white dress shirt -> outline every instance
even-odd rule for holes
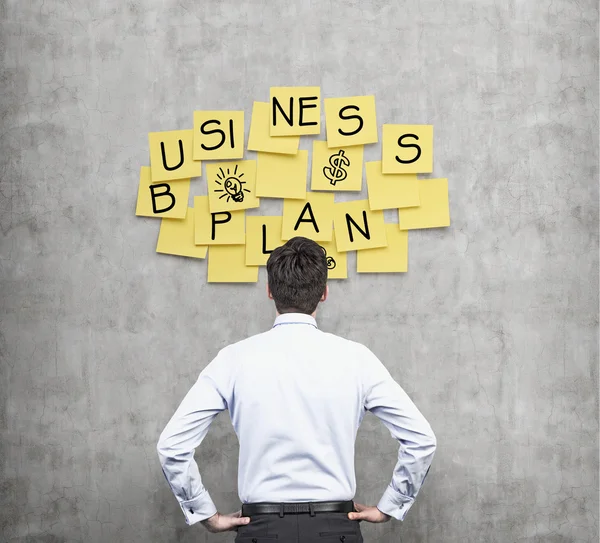
[[[351,501],[355,497],[354,447],[357,431],[367,410],[379,418],[399,444],[398,458],[391,480],[377,506],[383,512],[399,520],[404,519],[426,477],[436,449],[436,438],[428,422],[378,358],[366,346],[319,330],[312,315],[289,313],[277,317],[272,329],[223,348],[201,373],[162,432],[157,445],[158,456],[164,473],[189,525],[211,517],[218,511],[202,481],[193,453],[205,437],[212,421],[223,410],[228,409],[239,443],[238,492],[241,503],[260,502]]]

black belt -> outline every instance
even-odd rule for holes
[[[312,517],[318,512],[334,512],[347,513],[355,511],[352,499],[347,501],[306,502],[284,502],[280,503],[268,502],[262,502],[242,504],[242,516],[250,516],[258,514],[279,514],[280,518],[287,514],[309,513]]]

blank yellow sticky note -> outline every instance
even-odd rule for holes
[[[296,155],[288,155],[257,152],[256,197],[284,198],[297,198],[302,199],[306,198],[306,184],[308,165],[308,151],[300,149]]]
[[[338,252],[335,237],[335,231],[332,232],[332,241],[320,241],[319,245],[325,249],[327,259],[328,275],[328,279],[345,279],[348,277],[347,272],[347,252]]]
[[[320,87],[270,87],[269,116],[270,136],[282,136],[316,134],[320,134]]]
[[[367,181],[369,205],[371,210],[378,210],[418,206],[420,201],[419,196],[418,179],[416,174],[383,174],[381,171],[381,161],[365,162],[366,177]]]
[[[210,211],[213,213],[223,211],[234,211],[259,207],[260,201],[255,195],[256,183],[256,160],[244,160],[242,161],[220,162],[211,162],[206,164],[207,191],[208,191]]]
[[[248,216],[246,219],[246,258],[245,263],[249,266],[265,266],[269,256],[274,249],[284,244],[281,238],[282,224],[282,216]]]
[[[269,103],[255,101],[253,105],[251,122],[247,150],[273,153],[290,154],[297,154],[299,146],[299,136],[287,136],[271,137],[269,123]]]
[[[327,142],[328,146],[333,148],[374,143],[378,143],[378,131],[376,119],[375,96],[359,96],[340,98],[324,98],[324,104],[326,123]]]
[[[196,245],[194,238],[194,208],[188,207],[185,219],[168,218],[164,218],[161,222],[157,244],[156,252],[195,258],[205,258],[207,253],[207,246]]]
[[[450,225],[449,203],[448,192],[448,183],[447,178],[440,178],[436,179],[418,179],[419,189],[420,203],[419,207],[415,207],[399,209],[399,228],[403,230],[440,227],[446,227]]]
[[[361,273],[398,272],[407,272],[408,266],[408,231],[399,230],[398,224],[385,224],[388,245],[386,247],[371,249],[366,249],[357,251],[357,272]]]
[[[245,266],[245,257],[246,247],[243,245],[224,246],[220,245],[211,245],[208,250],[207,282],[212,283],[220,283],[257,282],[258,276],[258,266]]]
[[[338,252],[387,246],[385,225],[383,211],[371,211],[368,205],[368,199],[339,203],[334,204],[334,228],[336,232],[336,241]]]
[[[363,153],[364,147],[360,145],[334,149],[329,148],[326,141],[314,140],[313,144],[311,183],[311,190],[330,191],[360,191],[362,187]]]
[[[193,146],[193,160],[236,159],[243,159],[244,147],[244,110],[239,111],[194,111],[193,115],[194,123]]]
[[[136,216],[179,218],[185,218],[187,213],[190,184],[190,179],[186,179],[169,182],[163,182],[153,183],[151,180],[151,167],[141,167],[136,208]]]
[[[148,134],[149,144],[152,182],[181,179],[201,176],[201,161],[193,161],[193,130],[176,130],[178,131],[152,132]]]
[[[208,200],[208,196],[194,196],[194,202],[195,224],[195,243],[201,245],[233,245],[245,243],[245,210],[235,211],[226,211],[214,213],[210,213]]]
[[[412,173],[431,173],[433,169],[433,125],[406,125],[384,124],[382,139],[382,172],[403,174]]]
[[[331,240],[333,227],[333,217],[334,197],[334,193],[316,193],[308,192],[306,200],[290,199],[285,199],[283,206],[282,240],[288,240],[296,236],[302,236],[317,241],[327,241]]]

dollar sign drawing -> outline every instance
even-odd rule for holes
[[[329,179],[331,184],[335,186],[336,183],[344,180],[347,176],[347,172],[344,166],[350,166],[350,160],[344,154],[344,150],[340,150],[337,154],[330,156],[329,161],[331,167],[324,167],[323,172],[326,178]]]

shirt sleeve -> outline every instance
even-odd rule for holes
[[[392,478],[377,506],[379,510],[402,522],[414,501],[429,471],[437,445],[436,437],[430,425],[400,385],[395,381],[382,363],[368,348],[365,381],[366,385],[364,405],[366,410],[370,411],[383,422],[399,445],[398,460],[394,469]]]
[[[197,380],[188,392],[160,435],[157,446],[158,457],[165,477],[183,512],[187,524],[191,525],[213,516],[218,511],[208,492],[204,487],[194,456],[195,448],[199,446],[207,434],[210,424],[221,411],[228,409],[230,376],[229,367],[224,352],[220,351],[218,355],[212,360],[200,374]]]

